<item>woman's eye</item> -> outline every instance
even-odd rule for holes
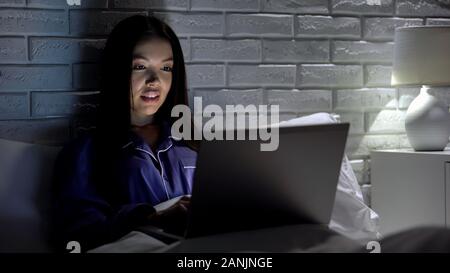
[[[133,70],[141,70],[145,69],[145,66],[143,65],[134,65],[133,68]]]
[[[172,72],[172,67],[167,66],[163,66],[165,67],[161,68],[162,71],[171,72]]]

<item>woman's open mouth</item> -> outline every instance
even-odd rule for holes
[[[158,101],[159,101],[160,96],[159,92],[155,91],[149,91],[151,92],[147,92],[141,95],[140,97],[144,102],[149,103],[154,103]]]

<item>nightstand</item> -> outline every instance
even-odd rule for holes
[[[385,235],[405,229],[425,225],[450,226],[450,150],[435,152],[416,152],[410,149],[402,150],[386,150],[372,151],[371,158],[372,208],[379,214],[381,227],[380,232]]]

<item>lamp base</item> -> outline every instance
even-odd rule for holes
[[[414,150],[419,151],[442,151],[448,143],[450,134],[450,115],[448,106],[428,93],[428,86],[422,86],[420,93],[411,103],[407,111],[405,119],[405,127],[408,139]]]

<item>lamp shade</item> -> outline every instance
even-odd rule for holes
[[[391,83],[393,86],[414,85],[421,85],[439,86],[450,85],[450,26],[421,26],[417,27],[409,27],[397,28],[395,34],[394,56]]]

